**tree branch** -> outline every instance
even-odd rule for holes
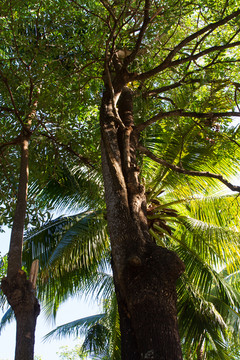
[[[240,45],[240,41],[237,41],[235,42],[223,45],[217,45],[204,50],[194,55],[191,55],[185,58],[184,58],[171,62],[168,67],[171,67],[179,65],[185,63],[189,61],[196,60],[201,57],[208,54],[212,53],[212,52],[225,50],[230,48],[235,47]]]
[[[112,7],[111,6],[108,2],[104,0],[100,0],[100,1],[102,4],[112,17],[114,21],[115,23],[116,21],[117,20]]]
[[[88,166],[93,167],[93,165],[89,159],[81,155],[72,149],[71,145],[67,144],[64,144],[56,139],[53,135],[49,135],[45,133],[41,133],[39,134],[49,139],[59,146],[60,146],[66,150],[70,153],[78,157],[84,164]]]
[[[177,109],[167,112],[163,112],[156,115],[151,118],[145,122],[136,126],[136,131],[140,132],[144,130],[147,126],[149,126],[153,124],[157,121],[164,118],[177,116],[186,117],[190,117],[202,119],[207,119],[223,117],[228,117],[235,116],[240,117],[240,112],[217,112],[205,113],[197,112],[185,111],[182,109]]]
[[[15,138],[8,142],[7,142],[0,144],[0,150],[1,152],[4,148],[5,147],[18,144],[21,144],[22,140],[22,135],[20,135]]]
[[[160,87],[155,89],[149,90],[143,93],[143,97],[145,98],[148,96],[155,96],[157,95],[179,87],[183,85],[190,85],[192,84],[204,82],[205,85],[206,83],[204,78],[203,78],[184,80],[184,79],[192,74],[192,72],[188,74],[187,74],[179,81],[175,83]],[[224,84],[227,86],[232,85],[236,87],[234,88],[240,88],[240,83],[235,82],[230,80],[231,79],[224,80],[212,79],[207,83],[210,84]]]
[[[166,62],[164,62],[159,66],[147,72],[137,75],[133,74],[130,80],[145,80],[170,67],[174,67],[185,63],[189,61],[197,60],[199,58],[205,55],[212,53],[216,51],[220,51],[235,47],[240,45],[240,41],[224,45],[217,45],[209,48],[202,51],[197,54],[188,56],[189,57],[179,59],[174,61]]]
[[[15,113],[15,110],[12,108],[6,107],[4,106],[0,106],[0,111],[3,112]]]
[[[240,14],[240,8],[234,12],[226,17],[214,23],[209,24],[196,32],[190,35],[183,40],[170,52],[162,63],[158,66],[144,73],[137,75],[133,76],[133,80],[144,80],[149,78],[153,76],[167,68],[180,64],[184,63],[191,60],[194,60],[210,52],[231,47],[232,44],[237,44],[235,46],[240,44],[240,42],[236,42],[231,44],[220,46],[214,46],[199,53],[180,60],[172,61],[174,57],[182,48],[193,40],[204,34],[209,31],[213,32],[212,31],[221,26],[222,26]]]
[[[10,97],[14,110],[14,112],[16,116],[20,122],[23,128],[24,130],[25,128],[25,124],[24,124],[22,119],[18,110],[14,99],[13,94],[10,87],[7,79],[4,75],[1,69],[0,70],[0,75],[2,79],[2,80],[6,87]]]
[[[136,44],[134,49],[129,56],[128,55],[124,61],[123,67],[124,65],[125,69],[135,58],[138,52],[142,42],[142,40],[148,25],[150,22],[149,12],[150,8],[150,2],[149,0],[145,0],[144,13],[143,23],[140,30],[139,35],[137,39]]]
[[[201,81],[201,79],[192,79],[187,81],[181,80],[175,83],[164,86],[160,88],[150,90],[144,93],[143,92],[143,97],[152,96],[154,96],[167,91],[177,88],[183,85],[189,84],[200,83]]]
[[[164,160],[159,158],[156,156],[146,148],[139,144],[138,148],[140,152],[144,154],[150,158],[154,161],[178,173],[193,176],[203,177],[217,179],[230,189],[230,190],[240,192],[240,186],[234,185],[224,178],[223,177],[222,175],[218,174],[211,173],[207,171],[205,172],[197,171],[193,171],[185,169],[176,165],[171,164]]]

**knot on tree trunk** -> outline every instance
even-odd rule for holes
[[[40,312],[40,306],[37,299],[36,299],[34,290],[31,282],[27,278],[26,274],[23,270],[19,270],[14,277],[13,276],[10,280],[7,276],[2,279],[1,287],[3,292],[6,296],[8,301],[12,308],[14,312],[16,317],[23,312],[33,312],[36,318]]]
[[[166,279],[169,280],[169,278],[176,280],[182,275],[185,270],[185,265],[175,252],[160,246],[158,246],[156,250],[154,252],[154,261],[158,263],[160,268],[161,268],[161,274],[165,274]]]
[[[126,268],[126,273],[124,273],[124,278],[129,275],[134,277],[139,275],[139,269],[135,273],[132,267],[141,266],[146,277],[147,272],[151,278],[152,275],[152,269],[154,269],[154,273],[159,275],[159,281],[161,278],[161,282],[165,282],[169,283],[169,281],[175,284],[175,281],[181,276],[185,269],[185,265],[175,252],[163,247],[159,246],[154,243],[148,243],[145,249],[141,254],[133,254],[127,259]]]

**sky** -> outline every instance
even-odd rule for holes
[[[65,338],[58,340],[54,340],[43,342],[43,336],[45,335],[57,326],[84,317],[96,314],[101,312],[100,306],[91,299],[87,301],[78,297],[74,297],[66,301],[59,309],[55,322],[46,319],[46,317],[42,311],[38,317],[35,336],[35,355],[41,357],[41,360],[59,360],[60,358],[57,354],[57,352],[61,351],[60,346],[69,346],[70,349],[79,343],[79,339],[75,339],[74,337]],[[15,351],[15,335],[16,329],[15,320],[11,324],[7,325],[0,335],[0,360],[13,360]],[[10,231],[8,230],[4,233],[0,233],[0,251],[2,255],[7,254],[9,246]],[[4,313],[0,311],[0,320],[3,314]]]

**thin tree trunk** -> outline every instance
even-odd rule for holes
[[[2,280],[1,286],[4,293],[7,297],[9,303],[14,311],[17,323],[15,360],[33,360],[34,354],[35,329],[37,317],[40,311],[40,307],[34,293],[34,286],[27,278],[25,272],[21,270],[22,264],[22,251],[24,226],[27,202],[28,176],[28,161],[29,135],[22,135],[21,150],[21,156],[20,173],[17,200],[13,224],[10,243],[10,248],[9,252],[7,277]]]
[[[177,323],[176,300],[176,280],[184,270],[184,266],[175,253],[156,245],[151,238],[148,231],[146,213],[146,200],[144,186],[140,183],[138,175],[139,171],[136,161],[136,150],[138,142],[138,134],[134,131],[133,112],[133,104],[131,91],[127,87],[117,84],[118,92],[121,92],[118,108],[118,113],[125,128],[122,128],[116,118],[116,108],[114,112],[111,92],[107,89],[103,96],[100,118],[102,133],[102,162],[105,190],[105,196],[107,207],[107,217],[112,249],[112,263],[114,279],[118,302],[122,340],[122,359],[127,360],[147,359],[176,360],[182,360],[182,355]]]
[[[10,279],[15,276],[18,271],[22,266],[22,252],[23,238],[25,218],[26,214],[27,200],[29,169],[28,159],[29,157],[29,142],[28,138],[23,136],[21,147],[21,156],[20,173],[18,191],[17,200],[12,229],[11,234],[10,245],[8,257],[8,264],[7,277]]]

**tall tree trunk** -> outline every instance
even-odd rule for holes
[[[34,293],[34,284],[27,279],[25,272],[21,270],[22,264],[22,250],[24,226],[26,212],[27,200],[28,176],[28,162],[29,134],[25,135],[22,135],[21,150],[21,156],[20,173],[17,200],[13,224],[11,236],[8,260],[8,266],[7,277],[3,278],[1,286],[4,293],[7,297],[9,303],[14,311],[17,323],[15,360],[33,360],[34,354],[35,329],[37,317],[40,311],[40,307]]]
[[[184,270],[184,265],[175,253],[164,248],[157,246],[149,235],[147,223],[145,190],[139,179],[139,171],[136,161],[136,152],[139,134],[134,130],[133,111],[133,103],[131,90],[124,85],[119,78],[113,85],[115,98],[119,96],[118,111],[114,106],[113,91],[107,88],[103,95],[100,117],[102,136],[102,162],[105,190],[105,196],[107,207],[107,217],[112,249],[112,263],[114,279],[118,302],[122,340],[122,360],[138,359],[181,360],[182,355],[177,323],[176,302],[176,280]],[[121,122],[116,117],[120,117]]]

